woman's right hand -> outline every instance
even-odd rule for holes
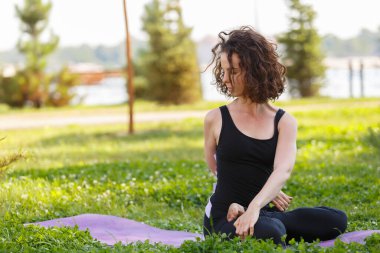
[[[245,212],[244,207],[236,203],[232,203],[229,207],[227,215],[227,218],[228,222],[229,222],[237,218],[243,214]]]
[[[281,191],[280,191],[276,198],[271,201],[271,203],[275,205],[276,208],[283,212],[287,210],[291,202],[293,197],[288,196],[288,195]]]

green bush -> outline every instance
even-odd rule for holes
[[[141,99],[151,99],[150,95],[148,82],[146,78],[142,76],[138,76],[134,78],[134,82],[135,94],[136,98]]]
[[[24,101],[22,93],[22,88],[19,81],[20,76],[17,74],[16,76],[8,77],[2,77],[2,75],[0,75],[0,103],[2,103],[8,105],[12,107],[20,107],[24,106]]]
[[[47,101],[47,105],[55,106],[56,107],[65,106],[69,105],[71,100],[75,97],[75,95],[72,89],[75,85],[76,87],[79,83],[79,77],[76,75],[71,73],[67,67],[63,67],[55,76],[53,79],[53,83],[51,84]]]

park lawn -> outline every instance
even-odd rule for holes
[[[81,126],[74,125],[65,127],[5,131],[0,134],[7,138],[0,142],[2,156],[22,149],[28,158],[15,164],[0,181],[0,251],[7,252],[35,251],[44,252],[237,252],[257,250],[261,252],[280,252],[284,250],[272,243],[252,240],[227,242],[216,236],[203,241],[185,243],[178,249],[160,244],[152,245],[146,243],[124,246],[119,244],[112,248],[94,241],[88,233],[72,228],[46,229],[32,226],[23,228],[22,223],[38,221],[87,213],[109,214],[136,220],[159,228],[179,230],[201,233],[204,207],[210,194],[214,180],[208,171],[204,161],[202,147],[203,119],[187,119],[180,122],[136,124],[137,133],[132,136],[125,135],[125,125]],[[373,100],[354,100],[351,107],[348,100],[304,101],[280,103],[282,109],[293,108],[289,110],[297,118],[299,127],[297,160],[292,176],[283,190],[294,198],[291,208],[306,206],[332,206],[345,211],[349,217],[348,231],[371,229],[379,229],[380,221],[380,116],[380,103]],[[337,243],[333,248],[325,249],[303,243],[296,243],[288,248],[288,252],[380,252],[380,236],[374,235],[365,245]]]
[[[82,105],[62,107],[46,107],[41,110],[39,109],[27,107],[25,108],[11,108],[5,104],[0,104],[0,117],[10,115],[14,116],[18,115],[27,116],[65,116],[111,114],[126,114],[128,110],[128,104],[90,106]],[[320,98],[286,100],[276,101],[276,105],[286,108],[291,111],[296,110],[306,105],[310,108],[310,106],[328,108],[332,108],[337,104],[337,100],[342,105],[348,105],[351,107],[378,104],[378,98],[365,98],[343,99],[336,100],[328,97],[322,97]],[[152,112],[179,111],[208,110],[222,105],[226,102],[220,101],[200,101],[191,104],[175,105],[158,104],[154,102],[145,100],[137,99],[134,106],[135,113]]]
[[[4,104],[0,104],[0,115],[56,115],[83,115],[97,113],[127,113],[128,103],[122,103],[124,104],[106,105],[99,105],[95,106],[91,105],[78,105],[74,106],[54,107],[46,107],[41,110],[36,108],[29,107],[21,108],[12,108]],[[138,113],[139,112],[153,112],[176,111],[203,110],[220,106],[225,102],[222,101],[204,101],[204,100],[189,104],[175,105],[163,104],[159,104],[155,102],[141,99],[137,99],[134,104],[134,111]]]

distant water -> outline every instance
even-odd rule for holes
[[[321,89],[320,93],[323,95],[332,97],[337,98],[349,98],[349,88],[348,73],[349,73],[347,69],[333,69],[326,72],[326,86]],[[380,69],[371,68],[373,69],[365,69],[363,73],[364,75],[364,97],[380,97]],[[353,93],[354,97],[360,97],[360,77],[358,71],[354,71],[353,78]]]
[[[74,100],[73,98],[72,104],[77,104],[81,103],[85,105],[105,105],[120,104],[126,102],[128,98],[125,86],[125,78],[112,78],[107,78],[103,80],[100,84],[94,85],[80,85],[73,88],[74,93],[78,95]]]
[[[122,78],[107,78],[97,85],[81,85],[74,88],[74,92],[79,96],[71,104],[77,104],[81,101],[84,105],[107,105],[118,104],[126,102],[128,98],[125,86],[125,80]],[[348,69],[330,69],[326,71],[326,84],[320,91],[321,95],[328,96],[335,98],[349,98]],[[380,97],[380,69],[364,69],[364,96]],[[208,101],[226,101],[227,99],[222,95],[217,92],[215,86],[211,85],[212,79],[211,71],[201,74],[201,78],[203,94],[203,98]],[[360,97],[360,82],[359,73],[356,71],[353,76],[353,91],[354,97]],[[289,94],[285,93],[280,98],[281,100],[285,100],[289,98]]]

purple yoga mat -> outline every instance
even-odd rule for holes
[[[380,233],[380,230],[364,230],[362,231],[357,231],[345,233],[341,235],[338,237],[341,241],[346,243],[355,242],[362,244],[363,244],[366,242],[364,241],[367,236],[369,236],[374,233]],[[322,247],[329,247],[334,245],[335,239],[332,240],[325,241],[321,241],[319,245]]]
[[[124,244],[148,240],[153,243],[158,242],[165,244],[176,246],[180,246],[185,240],[195,240],[197,236],[203,238],[203,235],[193,233],[177,231],[173,231],[156,228],[143,223],[128,219],[109,215],[89,214],[83,214],[75,216],[33,223],[25,224],[27,225],[31,224],[38,225],[45,227],[51,227],[55,226],[60,227],[67,226],[74,227],[76,224],[80,230],[84,230],[88,229],[92,237],[100,241],[109,245],[113,245],[120,241]]]
[[[109,245],[112,245],[120,241],[124,244],[148,240],[153,243],[158,242],[178,247],[186,240],[196,240],[196,236],[203,239],[203,235],[199,234],[179,231],[174,231],[161,229],[150,226],[143,223],[124,218],[109,215],[89,214],[82,214],[80,215],[71,217],[55,219],[46,221],[24,224],[28,225],[32,224],[47,227],[51,227],[55,226],[59,227],[66,226],[74,227],[76,224],[80,230],[84,230],[88,229],[92,237],[100,241]],[[369,230],[365,231],[357,231],[343,234],[337,238],[347,243],[352,242],[364,243],[364,239],[373,233],[380,233],[380,230]],[[320,242],[320,247],[329,247],[334,245],[334,240]]]

